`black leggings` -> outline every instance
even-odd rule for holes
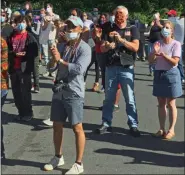
[[[99,66],[98,62],[96,58],[96,52],[94,51],[92,51],[92,56],[90,65],[88,67],[84,77],[84,79],[85,83],[87,78],[88,72],[89,70],[94,63],[95,63],[95,74],[96,72],[95,78],[95,82],[99,82],[100,74],[99,70]]]

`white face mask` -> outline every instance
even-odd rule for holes
[[[65,35],[68,40],[74,40],[79,38],[79,33],[73,32],[71,33],[66,33]]]
[[[48,13],[52,12],[52,10],[49,6],[46,10]]]
[[[111,23],[114,23],[115,19],[115,16],[110,16],[110,19],[109,19]]]

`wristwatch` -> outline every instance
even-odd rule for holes
[[[59,59],[57,63],[59,64],[62,63],[62,65],[64,61],[65,60],[61,59],[60,60]]]

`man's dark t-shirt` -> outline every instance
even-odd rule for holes
[[[158,26],[152,26],[151,31],[150,29],[149,41],[150,43],[154,43],[159,40],[161,40],[161,28]]]
[[[115,31],[119,33],[122,37],[123,39],[124,37],[127,41],[132,42],[134,40],[138,40],[140,39],[140,35],[138,30],[136,26],[127,24],[126,28],[122,29],[120,29],[115,23],[110,25],[107,24],[106,27],[104,25],[102,36],[102,40],[111,42],[115,42],[114,38],[109,37],[109,33],[113,31]],[[123,44],[119,43],[116,43],[116,48],[114,49],[118,49],[121,48],[121,50],[123,50],[128,54],[133,56],[133,60],[135,55],[135,54],[136,53],[126,48]],[[114,64],[114,65],[118,65],[121,66],[120,60],[117,60]],[[109,54],[109,53],[110,52],[106,53]]]

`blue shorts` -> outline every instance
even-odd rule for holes
[[[63,91],[58,92],[53,94],[51,109],[51,113],[50,120],[52,121],[65,123],[67,118],[71,124],[71,125],[75,125],[83,122],[83,115],[84,109],[83,111],[84,103],[84,98],[78,96],[76,93],[72,92],[71,92],[72,94],[70,96],[66,97],[64,93],[66,93]]]

